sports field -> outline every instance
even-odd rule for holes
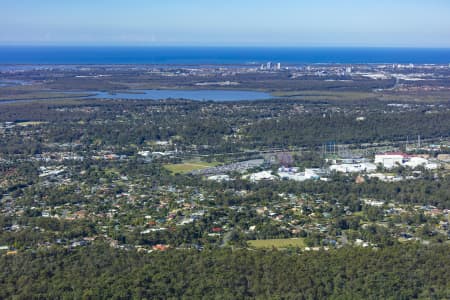
[[[271,247],[278,248],[299,247],[301,248],[306,246],[306,245],[303,239],[299,238],[294,238],[296,239],[279,239],[257,240],[253,240],[247,241],[250,247],[257,248],[273,248]]]
[[[219,164],[213,162],[211,163],[199,161],[186,161],[186,162],[178,164],[168,164],[164,166],[165,168],[173,173],[186,173],[190,172],[194,170],[204,169],[205,168],[217,166]]]

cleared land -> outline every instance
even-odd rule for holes
[[[205,168],[217,166],[220,163],[212,162],[212,163],[197,161],[186,161],[186,162],[179,164],[168,164],[164,166],[165,168],[173,173],[187,173],[192,171],[195,170],[205,169]]]
[[[299,247],[301,248],[306,247],[304,240],[300,238],[295,238],[297,239],[279,239],[257,240],[251,240],[247,243],[251,246],[249,247],[258,248],[273,248],[271,247],[278,248]]]

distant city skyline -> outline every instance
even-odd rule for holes
[[[116,46],[249,46],[290,47],[389,47],[450,48],[450,0],[399,0],[395,1],[381,0],[374,1],[364,0],[318,0],[314,1],[292,0],[277,1],[269,0],[230,0],[226,1],[210,0],[169,0],[161,1],[131,0],[126,1],[112,0],[89,0],[67,1],[45,0],[40,1],[28,0],[2,0],[0,6],[0,45],[68,45],[97,46],[101,45]]]

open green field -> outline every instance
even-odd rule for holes
[[[187,173],[195,170],[204,169],[209,167],[213,167],[218,165],[219,163],[215,162],[207,163],[209,162],[195,161],[186,161],[186,162],[179,164],[168,164],[164,166],[166,169],[173,173]]]
[[[5,89],[0,89],[1,98],[0,100],[18,100],[16,101],[25,100],[56,100],[78,98],[89,95],[89,93],[82,93],[82,92],[74,94],[68,94],[61,92],[49,92],[37,90],[32,90],[29,88],[21,90],[18,88],[13,89],[9,89],[3,88]]]
[[[276,97],[280,97],[293,100],[314,101],[351,101],[372,100],[376,99],[382,101],[396,101],[429,102],[433,102],[448,101],[448,94],[446,91],[408,92],[401,92],[388,90],[384,90],[380,92],[347,91],[327,90],[300,90],[298,91],[278,91],[272,92],[272,95]]]
[[[339,100],[357,100],[372,99],[378,97],[374,93],[362,92],[340,91],[328,91],[284,91],[274,92],[271,94],[277,97],[282,97],[301,100],[312,101]]]
[[[251,240],[246,242],[251,246],[249,247],[258,248],[273,248],[271,247],[277,248],[298,247],[306,247],[306,245],[303,238],[295,238],[293,239],[279,239],[257,240]]]

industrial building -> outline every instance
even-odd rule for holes
[[[375,155],[375,164],[381,164],[384,168],[389,169],[399,166],[409,167],[414,169],[420,166],[422,166],[427,169],[432,170],[436,169],[440,166],[436,163],[430,162],[429,160],[423,157],[419,156],[408,155],[404,153],[398,152],[387,152],[389,153],[379,154]]]

